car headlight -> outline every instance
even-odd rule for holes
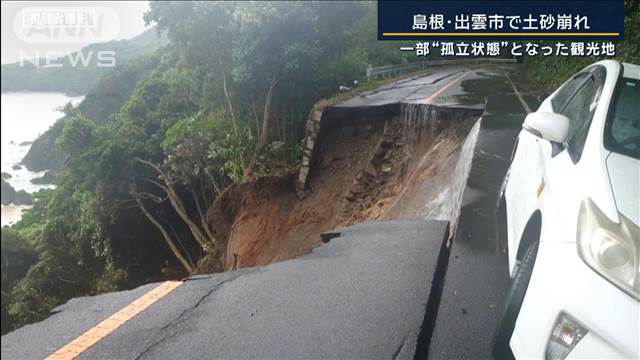
[[[640,301],[640,227],[619,213],[620,223],[613,222],[603,213],[591,199],[585,199],[581,205],[578,221],[577,238],[578,252],[583,261],[595,271],[609,281],[636,299]]]

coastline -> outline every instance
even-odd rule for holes
[[[35,184],[30,181],[44,175],[46,171],[31,171],[21,164],[22,160],[29,150],[33,142],[64,115],[61,109],[68,101],[76,105],[85,97],[75,97],[59,92],[30,92],[26,91],[8,92],[2,91],[2,144],[1,171],[10,175],[3,179],[16,191],[23,190],[30,194],[45,188],[55,188],[54,184]],[[20,220],[23,211],[30,208],[30,205],[16,205],[12,203],[8,205],[2,205],[1,226],[11,225]]]

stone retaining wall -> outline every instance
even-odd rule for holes
[[[295,183],[296,191],[299,198],[304,198],[306,195],[306,185],[315,145],[321,128],[321,124],[323,109],[315,107],[310,113],[305,126],[305,137],[303,141],[303,152],[302,161],[299,173]]]

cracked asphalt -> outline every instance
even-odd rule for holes
[[[508,260],[504,248],[497,243],[494,226],[496,198],[508,167],[513,146],[527,112],[514,92],[506,77],[497,76],[492,78],[464,80],[460,85],[469,100],[483,95],[486,102],[467,184],[463,197],[462,207],[449,259],[435,325],[429,347],[428,359],[492,359],[491,348],[497,323],[502,313],[503,303],[511,282],[508,275]],[[531,94],[525,94],[524,99],[530,108],[537,109],[541,99]]]
[[[370,222],[339,230],[340,236],[316,248],[306,256],[266,266],[219,274],[194,276],[81,354],[78,359],[132,359],[277,358],[412,358],[421,337],[420,333],[441,246],[447,234],[447,221],[415,221]],[[75,299],[57,309],[57,313],[42,322],[24,327],[2,337],[2,359],[34,359],[43,358],[155,286],[150,284],[138,289]]]

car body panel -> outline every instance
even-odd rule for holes
[[[547,242],[540,243],[533,274],[516,325],[511,341],[511,346],[515,356],[522,359],[544,358],[548,339],[558,314],[565,313],[578,320],[590,333],[600,338],[601,346],[605,346],[608,350],[602,353],[592,353],[590,357],[605,358],[607,353],[625,355],[613,357],[619,359],[637,359],[640,355],[639,343],[640,335],[640,306],[637,301],[611,284],[601,276],[590,269],[578,256],[575,244]],[[564,224],[559,221],[550,227],[564,228]],[[588,346],[589,339],[585,338],[581,340],[582,346]],[[553,229],[549,229],[544,236],[554,233]],[[560,269],[557,264],[563,265]]]
[[[635,223],[640,225],[640,161],[633,158],[612,152],[607,158],[606,164],[612,190],[618,211]]]
[[[607,74],[600,98],[594,113],[590,131],[587,137],[581,159],[575,165],[566,149],[552,157],[552,146],[550,142],[539,138],[525,130],[521,131],[518,138],[518,145],[509,172],[509,179],[504,189],[504,195],[507,211],[507,235],[510,270],[512,277],[515,273],[517,261],[516,254],[526,225],[536,211],[541,211],[543,222],[546,217],[543,209],[545,199],[550,199],[550,208],[565,205],[567,200],[573,202],[572,208],[577,208],[582,200],[589,196],[615,223],[619,221],[607,173],[601,170],[606,168],[605,161],[610,152],[602,144],[605,122],[612,96],[621,68],[620,64],[614,61],[603,61],[586,68],[585,71],[596,65],[605,66]],[[540,105],[538,111],[554,112],[550,100],[559,92],[556,91]],[[568,198],[558,205],[549,194],[557,192]],[[575,236],[551,238],[549,241],[575,241]],[[538,190],[542,185],[542,192],[537,196]],[[584,181],[575,181],[580,178]]]
[[[506,233],[510,272],[513,278],[517,270],[519,246],[528,222],[538,212],[541,217],[539,248],[528,289],[517,319],[510,345],[516,358],[544,358],[549,337],[559,313],[567,313],[586,327],[589,331],[568,358],[595,358],[640,358],[640,305],[637,301],[590,268],[578,255],[576,240],[579,209],[584,200],[589,199],[613,222],[620,223],[619,212],[638,224],[640,160],[612,152],[605,148],[603,139],[608,115],[617,84],[622,74],[635,73],[640,67],[624,65],[612,60],[596,62],[578,73],[588,72],[598,65],[606,70],[606,76],[601,85],[599,98],[589,107],[594,110],[580,158],[573,158],[564,144],[564,149],[558,152],[553,149],[553,144],[524,130],[520,132],[512,162],[504,182],[500,196],[504,201],[507,228]],[[540,105],[538,111],[554,112],[552,101],[562,86]]]

